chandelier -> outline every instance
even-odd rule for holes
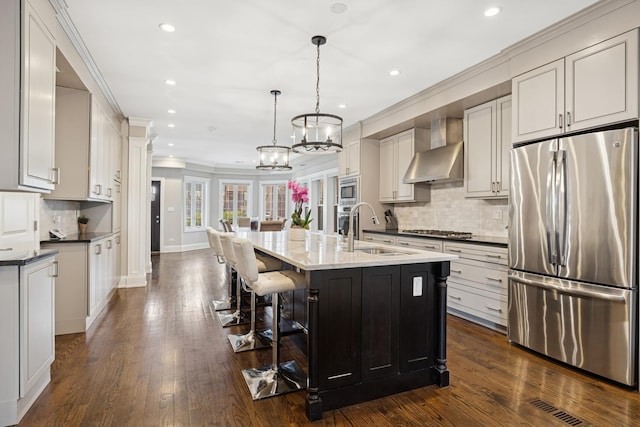
[[[317,46],[317,57],[316,104],[315,113],[309,113],[296,116],[292,119],[294,143],[291,148],[294,153],[309,154],[320,154],[338,152],[342,151],[342,118],[336,115],[320,113],[319,105],[320,101],[319,85],[320,77],[320,46],[326,43],[326,38],[323,36],[314,36],[311,40],[313,44]]]
[[[291,170],[292,168],[289,163],[290,148],[285,146],[278,146],[276,136],[276,122],[277,100],[277,96],[282,93],[278,90],[271,90],[270,92],[274,97],[274,110],[273,133],[272,145],[260,146],[256,148],[259,153],[260,163],[255,169],[264,170],[276,170],[280,171],[285,170]]]

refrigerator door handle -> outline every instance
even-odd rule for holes
[[[558,227],[558,236],[557,240],[558,250],[558,264],[561,266],[566,266],[568,249],[568,215],[567,211],[568,201],[567,171],[566,150],[559,150],[557,162],[559,166],[556,177],[556,194],[558,206],[556,227]]]
[[[527,279],[518,275],[509,274],[507,279],[524,284],[558,292],[564,294],[604,300],[614,302],[618,302],[622,303],[626,302],[626,298],[622,295],[617,295],[605,292],[600,292],[593,290],[570,288],[565,288],[565,287],[540,281]]]
[[[555,173],[557,165],[556,162],[556,157],[557,153],[553,151],[553,156],[549,164],[547,176],[546,191],[546,241],[548,262],[554,266],[556,262],[555,223],[554,224],[555,212],[555,202],[556,198],[554,192],[555,188],[554,183]]]

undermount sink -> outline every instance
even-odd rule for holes
[[[385,255],[389,256],[394,255],[403,255],[407,254],[406,252],[396,251],[398,250],[378,247],[371,247],[369,248],[356,248],[355,251],[357,252],[361,252],[376,255]]]

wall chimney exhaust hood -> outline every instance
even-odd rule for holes
[[[431,124],[431,150],[416,153],[413,158],[403,178],[405,184],[424,182],[429,183],[442,183],[459,181],[463,180],[463,156],[462,119],[434,119]]]

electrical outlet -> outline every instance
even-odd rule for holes
[[[499,220],[503,218],[503,214],[502,209],[498,208],[496,209],[495,209],[493,214],[493,218]]]

